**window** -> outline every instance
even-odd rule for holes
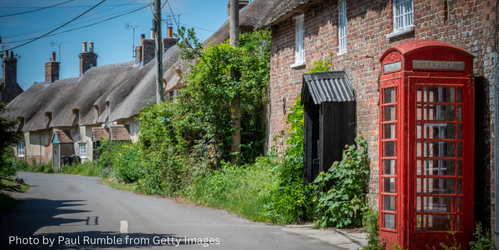
[[[394,32],[405,30],[408,30],[414,27],[413,22],[413,0],[395,0],[394,3]]]
[[[81,143],[79,144],[80,148],[80,158],[86,158],[86,143]]]
[[[305,60],[304,39],[304,16],[302,13],[302,15],[295,17],[295,64],[290,67],[296,67],[301,66],[305,64]]]
[[[18,157],[24,157],[25,155],[25,145],[24,147],[25,143],[23,142],[19,142],[17,148],[18,146]]]
[[[338,24],[339,30],[339,53],[343,53],[347,51],[347,25],[346,4],[346,0],[344,0],[339,2],[338,11],[339,9],[339,26]]]
[[[139,133],[140,131],[140,122],[138,120],[134,119],[132,125],[132,135],[135,135]]]

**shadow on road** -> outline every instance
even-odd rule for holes
[[[90,226],[94,226],[99,224],[99,217],[87,217],[83,219],[67,218],[68,215],[88,212],[92,211],[79,209],[77,208],[84,205],[85,200],[53,200],[29,198],[19,200],[19,207],[14,211],[0,216],[0,249],[87,249],[110,248],[135,248],[140,249],[158,246],[170,246],[203,244],[205,239],[192,238],[186,237],[176,238],[174,234],[145,234],[137,233],[124,235],[120,234],[117,226],[117,231],[101,231],[91,230]],[[63,226],[75,226],[75,233],[53,233],[35,234],[39,229],[49,227],[49,231],[60,232],[60,228],[55,228],[50,231],[50,227]],[[89,226],[89,230],[80,230],[84,226]],[[206,243],[210,244],[208,238]],[[216,243],[213,239],[212,244]]]

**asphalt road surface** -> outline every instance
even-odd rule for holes
[[[120,248],[143,249],[342,249],[325,242],[309,237],[284,231],[280,227],[247,221],[221,210],[174,203],[169,199],[140,195],[113,189],[99,182],[97,178],[70,175],[54,174],[20,173],[17,175],[24,179],[31,187],[27,192],[16,196],[20,203],[16,210],[0,217],[0,249],[109,249]]]

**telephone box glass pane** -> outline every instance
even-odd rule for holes
[[[417,86],[417,102],[422,102],[422,97],[423,95],[422,90],[422,86]]]
[[[384,175],[396,175],[395,162],[395,160],[384,160]]]
[[[457,111],[458,109],[458,121],[462,121],[462,106],[458,106]]]
[[[458,103],[462,103],[462,89],[461,87],[457,87],[457,98],[458,102],[457,100]]]
[[[416,229],[417,231],[421,231],[422,219],[421,215],[417,215],[416,218]]]
[[[421,175],[422,173],[422,161],[418,160],[417,163],[417,175]]]
[[[424,136],[425,139],[455,139],[455,124],[453,123],[425,123]]]
[[[462,124],[458,124],[457,126],[458,126],[457,134],[457,138],[460,139],[462,139]]]
[[[462,194],[462,180],[460,177],[458,180],[457,186],[458,192],[456,193],[461,194]]]
[[[387,104],[390,103],[394,103],[395,101],[395,88],[393,87],[391,88],[389,88],[385,89],[385,102],[383,103]]]
[[[455,215],[424,215],[424,231],[458,231],[462,230],[462,229],[460,225],[456,225],[455,221],[456,217]]]
[[[421,123],[417,123],[416,133],[417,135],[417,139],[421,139],[422,137],[422,125]]]
[[[396,139],[396,128],[395,124],[386,124],[384,125],[385,131],[384,139]]]
[[[453,105],[425,105],[423,110],[424,116],[424,120],[429,121],[455,121],[455,106]]]
[[[430,197],[424,197],[424,212],[427,213],[443,213],[456,212],[454,206],[456,199],[456,197],[452,197],[446,196],[442,197],[436,196],[432,196]]]
[[[395,211],[396,207],[396,205],[395,196],[384,196],[385,198],[385,205],[384,210],[389,211]]]
[[[462,143],[460,142],[458,142],[457,147],[457,157],[462,157]]]
[[[435,102],[454,103],[455,101],[455,87],[442,87],[432,86],[428,86],[426,87],[425,88],[425,95],[426,97],[425,102]]]
[[[422,187],[421,178],[417,178],[416,187],[418,195],[419,193],[420,195]]]
[[[385,228],[390,229],[395,229],[395,215],[393,214],[384,214],[384,224]]]
[[[425,142],[424,158],[425,157],[455,157],[455,142]]]
[[[384,192],[387,193],[395,193],[396,179],[397,178],[383,178],[384,180]]]
[[[457,162],[457,174],[458,176],[462,176],[462,162],[463,161],[459,160]]]
[[[421,197],[419,196],[415,197],[417,198],[417,207],[416,205],[417,212],[421,212],[421,205],[422,207],[421,201]]]
[[[422,150],[423,152],[422,146],[422,142],[419,142],[418,140],[417,145],[416,151],[417,157],[421,157],[422,155]]]
[[[395,142],[393,141],[389,142],[384,142],[384,156],[387,157],[394,157],[396,155],[395,148]]]
[[[425,160],[424,163],[424,174],[427,175],[448,176],[454,176],[455,174],[455,161],[453,160]]]
[[[455,194],[455,179],[453,178],[425,178],[424,181],[424,193],[427,194]]]
[[[461,213],[463,211],[462,208],[462,197],[457,197],[457,212]]]
[[[395,121],[396,119],[396,110],[394,105],[390,105],[385,107],[385,112],[384,121]]]

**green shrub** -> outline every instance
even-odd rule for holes
[[[334,162],[331,168],[326,172],[320,172],[314,182],[319,184],[324,187],[327,181],[334,179],[333,185],[329,190],[320,192],[320,197],[318,207],[318,212],[322,214],[322,218],[315,223],[317,227],[335,226],[339,227],[356,226],[360,226],[362,221],[362,214],[369,209],[366,199],[368,175],[370,171],[369,166],[369,162],[367,149],[368,145],[364,138],[356,138],[355,141],[357,146],[353,145],[349,146],[344,150],[341,162]]]
[[[7,194],[3,193],[0,192],[0,214],[6,213],[7,212],[13,209],[17,203],[17,201],[13,198]]]
[[[16,160],[15,159],[13,152],[9,151],[5,151],[0,157],[3,158],[0,160],[0,164],[4,164],[2,165],[4,166],[0,167],[0,175],[10,176],[15,175],[17,171],[15,163]]]

